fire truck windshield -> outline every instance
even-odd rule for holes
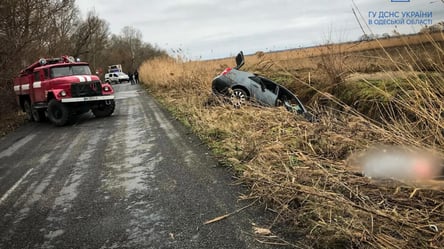
[[[85,65],[71,65],[69,66],[64,66],[54,67],[50,69],[50,74],[51,78],[55,78],[59,77],[75,75],[91,75],[91,72],[89,66]]]

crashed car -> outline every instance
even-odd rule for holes
[[[291,91],[267,78],[248,72],[239,70],[244,64],[244,56],[242,50],[236,57],[236,67],[232,68],[227,68],[219,75],[214,78],[212,82],[212,89],[215,94],[222,94],[230,97],[231,101],[237,108],[249,100],[254,100],[264,106],[284,106],[289,111],[304,115],[308,120],[313,121],[314,117],[304,106],[298,98]]]

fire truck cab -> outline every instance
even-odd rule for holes
[[[39,122],[47,118],[53,123],[58,126],[63,126],[73,117],[91,110],[96,117],[101,117],[110,116],[115,110],[114,91],[110,84],[101,82],[98,76],[92,75],[88,63],[75,61],[71,56],[63,56],[60,58],[55,58],[41,59],[22,70],[14,80],[14,90],[16,94],[17,102],[26,114],[29,120]]]

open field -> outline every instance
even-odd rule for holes
[[[234,65],[234,59],[185,62],[168,58],[160,58],[145,62],[140,70],[141,79],[150,91],[181,120],[207,142],[221,161],[235,169],[238,177],[251,188],[250,195],[241,198],[259,199],[267,205],[268,209],[277,215],[270,227],[271,231],[290,239],[288,243],[296,247],[312,248],[441,248],[444,243],[444,185],[439,181],[409,181],[372,179],[362,175],[358,158],[362,152],[382,144],[420,148],[441,158],[444,156],[444,122],[443,118],[444,70],[443,33],[342,45],[334,44],[321,47],[267,54],[259,52],[246,58],[246,69],[269,77],[293,90],[320,118],[319,123],[310,123],[281,109],[267,108],[250,105],[237,109],[211,95],[211,79],[226,68]],[[264,243],[283,243],[272,236],[264,236]]]
[[[361,52],[369,50],[378,49],[384,47],[385,49],[404,46],[405,44],[409,44],[410,46],[417,45],[422,45],[425,41],[432,40],[436,42],[440,42],[444,41],[443,33],[436,32],[438,33],[426,34],[428,33],[400,36],[398,36],[387,38],[375,40],[356,42],[350,42],[337,44],[333,44],[329,46],[324,45],[307,48],[296,49],[280,52],[276,52],[277,57],[283,56],[289,59],[303,58],[320,56],[324,53],[330,51],[334,46],[334,50],[339,51],[345,51],[348,53],[357,52]]]

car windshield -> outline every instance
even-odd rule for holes
[[[279,87],[279,89],[278,100],[280,104],[277,105],[283,105],[287,108],[286,109],[292,112],[302,113],[305,111],[300,102],[291,92],[283,87]]]
[[[284,103],[285,107],[290,111],[293,112],[302,113],[303,111],[303,110],[300,105],[296,100],[297,99],[292,98],[291,99],[285,100]]]
[[[79,75],[91,75],[91,73],[90,69],[88,65],[69,65],[71,66],[66,66],[54,67],[50,69],[50,74],[51,78],[55,78],[64,76]]]

